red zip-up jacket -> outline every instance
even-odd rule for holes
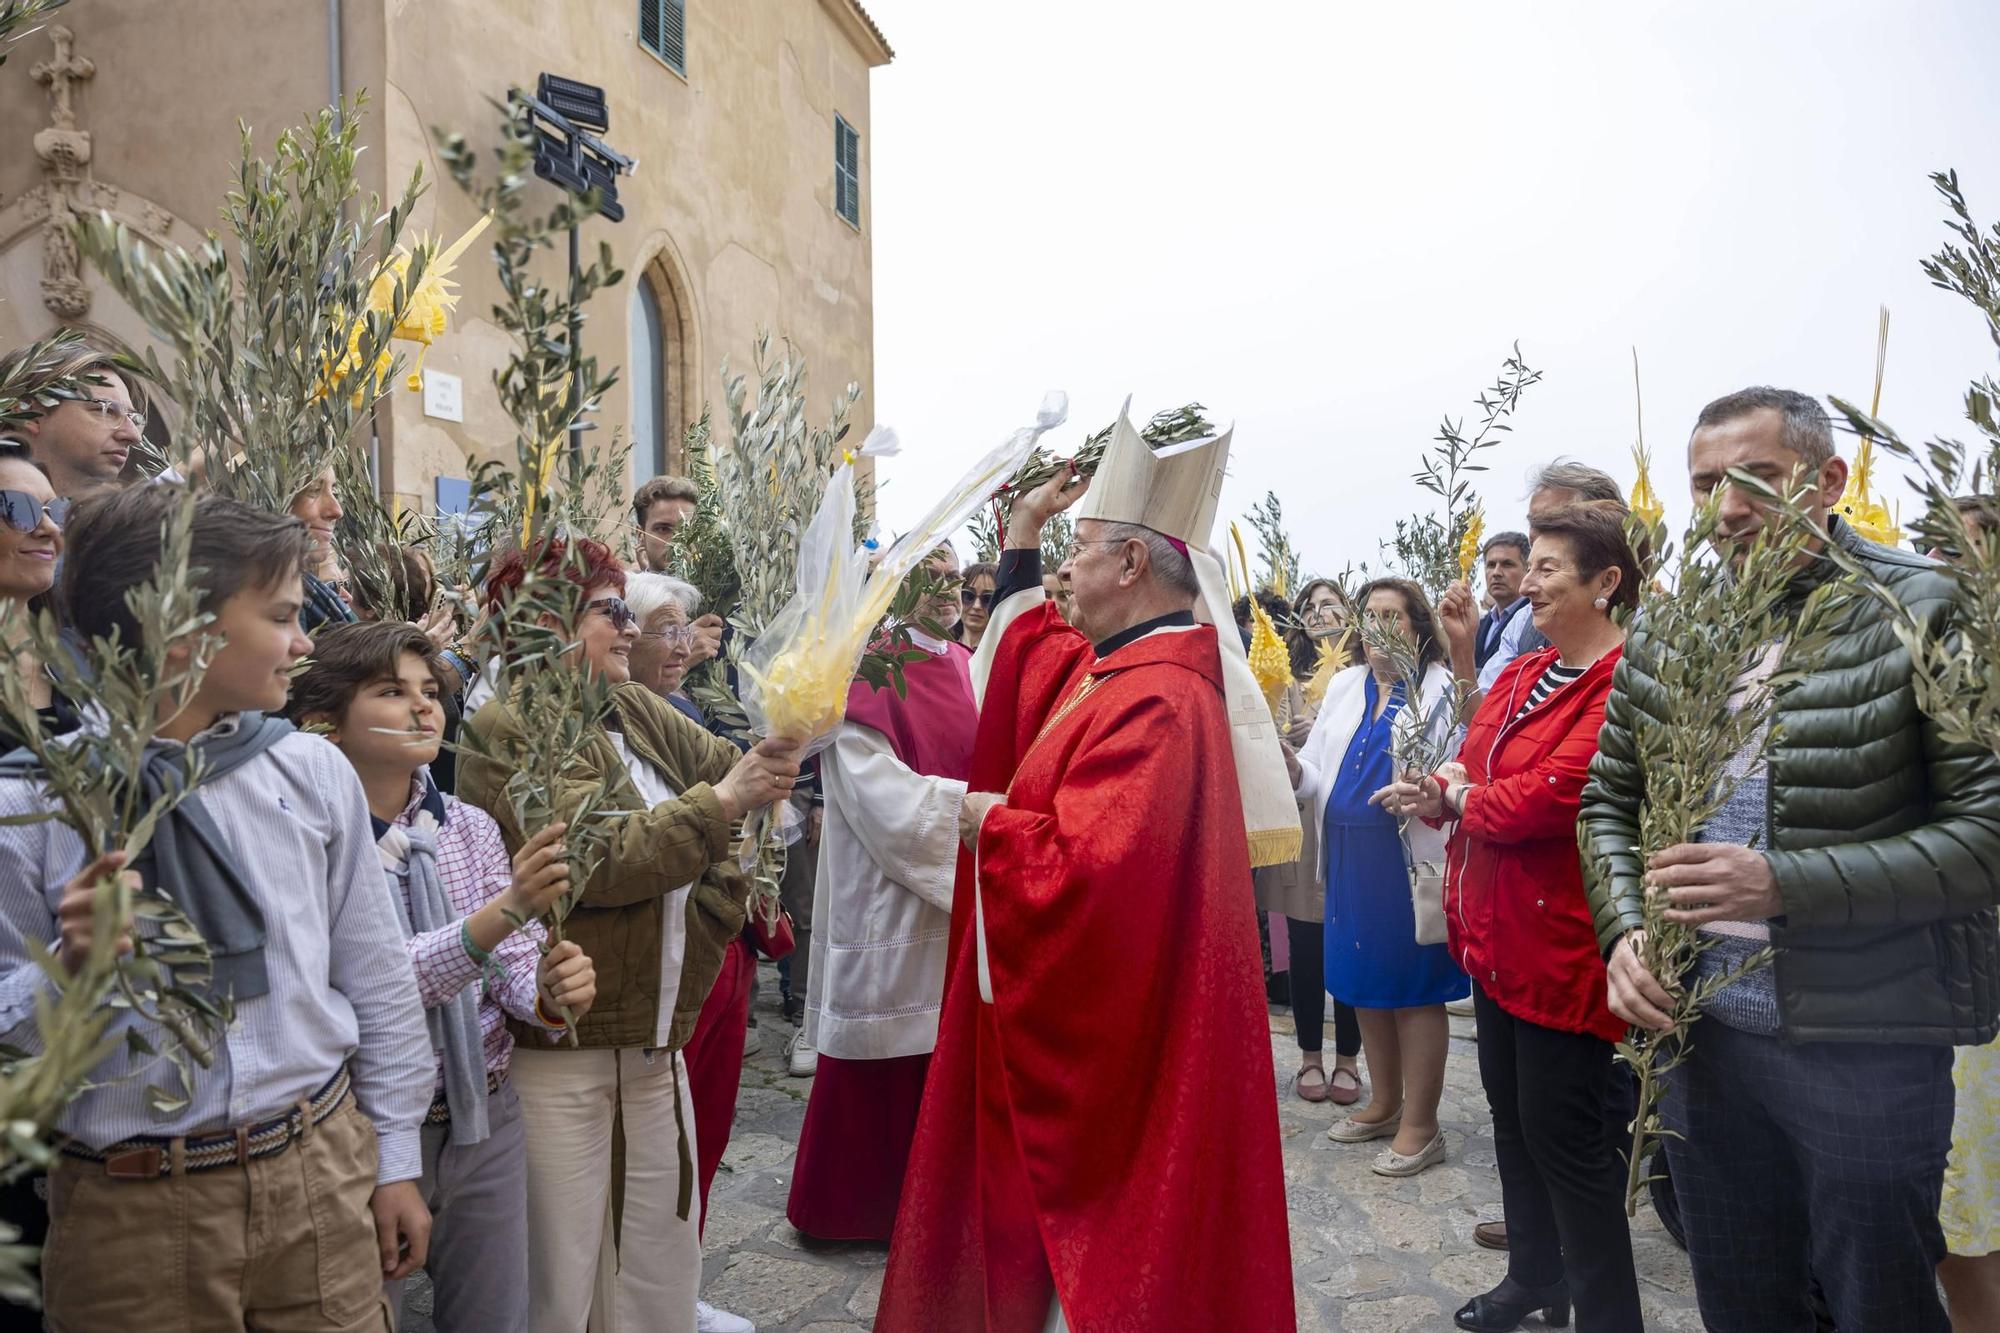
[[[1607,1008],[1607,978],[1583,885],[1577,830],[1581,794],[1593,756],[1620,648],[1607,653],[1577,680],[1561,687],[1527,716],[1517,718],[1535,683],[1558,656],[1553,648],[1520,657],[1500,674],[1469,725],[1459,756],[1473,785],[1466,793],[1465,812],[1448,843],[1444,898],[1452,956],[1498,1005],[1512,1016],[1562,1031],[1586,1032],[1614,1042],[1624,1038],[1627,1026]]]

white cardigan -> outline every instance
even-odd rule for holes
[[[817,1051],[837,1059],[881,1059],[928,1053],[934,1049],[943,994],[957,853],[959,812],[967,785],[961,781],[918,774],[903,764],[881,732],[844,722],[819,760],[825,801],[814,908],[805,1032]]]
[[[1335,775],[1365,714],[1368,666],[1360,664],[1342,670],[1332,678],[1308,739],[1297,755],[1301,773],[1297,788],[1316,828],[1322,826]],[[1418,706],[1422,716],[1442,726],[1449,717],[1452,680],[1449,670],[1438,663],[1427,669],[1420,686]],[[1413,818],[1405,823],[1403,839],[1413,860],[1442,866],[1445,859],[1445,833]],[[1319,881],[1324,884],[1324,853],[1314,869]]]

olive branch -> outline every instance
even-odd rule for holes
[[[1911,656],[1914,687],[1920,707],[1951,743],[1981,745],[2000,754],[2000,501],[1994,497],[2000,478],[2000,382],[1990,370],[1967,386],[1964,415],[1976,434],[1973,442],[1940,438],[1921,445],[1906,441],[1889,425],[1839,397],[1830,399],[1849,427],[1913,469],[1905,478],[1922,500],[1924,510],[1911,527],[1926,544],[1946,557],[1944,571],[1955,585],[1957,612],[1949,632],[1940,636],[1843,550],[1833,554],[1881,604],[1896,635]],[[1947,225],[1957,238],[1921,264],[1934,285],[1964,298],[1980,311],[1990,341],[2000,349],[2000,223],[1982,229],[1971,215],[1955,171],[1941,171],[1930,178],[1952,214]]]
[[[486,758],[508,774],[501,793],[524,840],[556,821],[566,824],[562,847],[572,886],[544,915],[544,952],[565,939],[565,922],[607,851],[611,823],[625,814],[610,804],[622,776],[613,770],[581,788],[573,776],[613,707],[613,688],[583,663],[578,629],[587,614],[584,566],[576,538],[593,537],[617,549],[616,519],[629,450],[620,439],[601,451],[570,448],[571,429],[586,429],[617,374],[570,344],[576,315],[594,296],[624,279],[607,246],[566,280],[551,283],[537,271],[575,221],[595,211],[595,199],[561,194],[546,209],[533,203],[535,133],[521,104],[494,104],[501,118],[490,171],[462,134],[436,131],[440,158],[455,184],[492,220],[490,250],[502,295],[491,316],[511,340],[507,358],[493,378],[496,395],[514,425],[512,459],[471,462],[473,504],[465,522],[438,526],[450,582],[484,586],[496,556],[518,546],[526,563],[522,582],[492,605],[472,638],[497,701],[518,725],[498,742],[471,725],[462,729],[457,749]],[[557,556],[558,572],[543,571],[544,556]],[[578,1040],[573,1022],[565,1030],[572,1046]]]
[[[179,411],[180,467],[215,491],[279,513],[342,455],[396,368],[391,340],[430,261],[432,246],[419,246],[381,309],[370,309],[370,289],[395,261],[397,242],[424,185],[418,172],[386,212],[374,195],[362,198],[357,173],[361,98],[323,109],[309,125],[281,132],[268,159],[259,156],[249,127],[242,126],[238,175],[221,212],[227,239],[212,232],[193,252],[171,246],[156,251],[107,213],[78,220],[77,246],[174,354],[170,369],[150,346],[143,355],[147,377],[165,388]]]
[[[1717,558],[1720,488],[1675,547],[1661,553],[1673,576],[1671,589],[1651,592],[1635,619],[1634,633],[1661,644],[1645,709],[1635,709],[1631,736],[1645,783],[1633,856],[1640,868],[1666,848],[1692,842],[1730,801],[1744,778],[1762,765],[1780,730],[1775,718],[1778,701],[1813,669],[1827,647],[1832,610],[1848,592],[1828,581],[1800,600],[1794,588],[1802,562],[1813,558],[1814,531],[1777,513],[1734,561]],[[1656,1109],[1665,1080],[1687,1057],[1690,1030],[1713,995],[1772,960],[1767,947],[1737,966],[1689,979],[1697,960],[1717,938],[1664,916],[1670,905],[1664,891],[1647,889],[1643,894],[1638,959],[1674,998],[1666,1031],[1633,1028],[1615,1050],[1638,1078],[1638,1101],[1627,1159],[1627,1212],[1633,1212],[1644,1184],[1643,1159],[1667,1131]],[[1585,845],[1586,864],[1602,879],[1612,878],[1611,866]],[[1731,473],[1729,484],[1760,488],[1748,474]]]

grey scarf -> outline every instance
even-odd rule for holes
[[[263,912],[238,865],[237,855],[201,800],[199,784],[216,780],[265,752],[294,730],[291,723],[252,710],[184,745],[156,740],[146,746],[137,775],[142,806],[151,804],[163,793],[187,787],[189,754],[200,755],[199,783],[156,823],[147,844],[132,866],[147,885],[163,887],[207,943],[213,959],[211,994],[242,1000],[266,994],[269,989],[264,952],[266,928]],[[39,770],[30,752],[21,749],[0,760],[0,776],[33,777]]]
[[[478,1010],[485,984],[467,986],[426,1014],[432,1047],[441,1057],[453,1144],[468,1145],[483,1141],[489,1134],[483,1041]],[[436,858],[436,821],[426,801],[410,825],[392,825],[378,839],[378,850],[391,882],[404,938],[448,928],[459,921],[440,878]]]

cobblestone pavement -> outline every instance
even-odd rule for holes
[[[1470,1019],[1455,1017],[1442,1114],[1450,1154],[1447,1162],[1406,1181],[1377,1178],[1367,1167],[1379,1145],[1340,1146],[1323,1137],[1338,1108],[1311,1105],[1287,1094],[1280,1101],[1300,1333],[1407,1333],[1452,1327],[1450,1313],[1471,1293],[1488,1289],[1504,1275],[1505,1256],[1477,1248],[1471,1239],[1474,1223],[1501,1215],[1490,1125],[1478,1080]],[[786,1076],[783,1046],[792,1030],[778,1013],[774,970],[766,963],[761,969],[756,1013],[763,1048],[746,1062],[732,1141],[713,1189],[706,1239],[703,1298],[754,1320],[762,1333],[863,1333],[873,1321],[886,1259],[884,1246],[806,1244],[784,1218],[793,1153],[811,1082]],[[1634,1221],[1634,1243],[1648,1328],[1656,1333],[1696,1333],[1699,1328],[1688,1264],[1647,1208]],[[1270,1026],[1278,1079],[1287,1080],[1297,1060],[1289,1017],[1273,1016]]]

